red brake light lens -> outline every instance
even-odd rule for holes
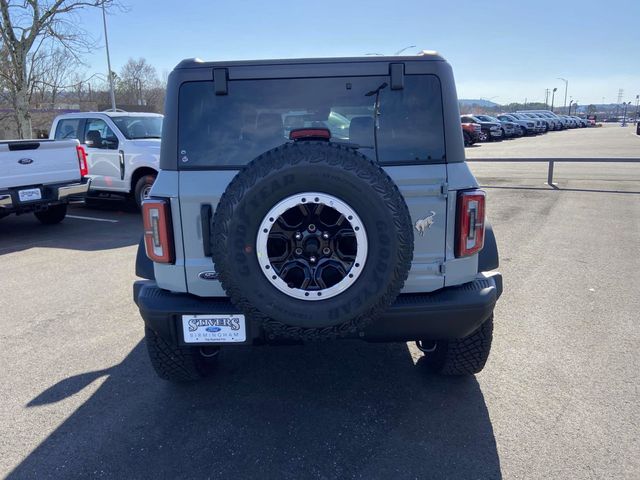
[[[151,260],[158,263],[173,263],[175,259],[170,209],[169,200],[159,199],[148,199],[143,202],[142,207],[144,230],[144,237],[146,253]]]
[[[456,257],[464,257],[472,255],[476,253],[482,249],[484,244],[485,220],[485,192],[480,190],[461,191],[458,195],[457,202],[457,222],[456,227],[457,233],[456,240]]]
[[[321,128],[303,128],[299,129],[295,129],[291,131],[289,137],[291,140],[308,139],[324,139],[329,140],[331,137],[331,133],[329,129]]]
[[[81,177],[85,177],[88,173],[87,157],[86,152],[82,146],[77,146],[76,149],[78,158]]]

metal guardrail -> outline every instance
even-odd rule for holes
[[[548,163],[548,175],[547,182],[550,186],[554,185],[553,180],[554,164],[558,162],[578,163],[582,162],[589,163],[640,163],[640,158],[625,157],[613,158],[527,158],[522,157],[518,158],[467,158],[466,162],[500,162],[523,163],[537,162]]]

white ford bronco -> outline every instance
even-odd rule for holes
[[[502,276],[496,272],[498,256],[494,235],[485,217],[485,196],[466,164],[455,85],[450,65],[435,53],[412,56],[224,62],[182,61],[170,75],[166,99],[159,175],[143,208],[144,235],[137,258],[134,298],[145,324],[146,345],[157,375],[171,381],[197,380],[211,374],[222,347],[299,342],[346,338],[377,342],[416,342],[426,356],[423,362],[433,371],[448,375],[476,374],[484,367],[491,347],[494,306],[502,291]]]

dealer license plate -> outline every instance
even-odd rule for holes
[[[182,315],[182,322],[183,334],[185,343],[234,343],[246,341],[246,327],[245,316],[240,314],[228,315],[206,314],[204,315]]]
[[[43,197],[41,195],[41,190],[38,188],[34,188],[32,189],[18,190],[19,200],[22,202],[26,202],[30,201],[39,200]]]

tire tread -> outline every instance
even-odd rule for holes
[[[493,334],[493,315],[490,316],[475,332],[468,336],[458,340],[450,340],[442,342],[438,342],[436,352],[432,354],[427,355],[426,359],[429,366],[432,370],[443,375],[452,376],[470,375],[478,373],[484,368],[490,352]]]
[[[158,376],[163,379],[171,382],[180,383],[197,381],[209,375],[209,372],[201,358],[198,351],[193,347],[182,347],[168,343],[154,331],[148,327],[145,327],[145,336],[149,357],[152,365]]]

